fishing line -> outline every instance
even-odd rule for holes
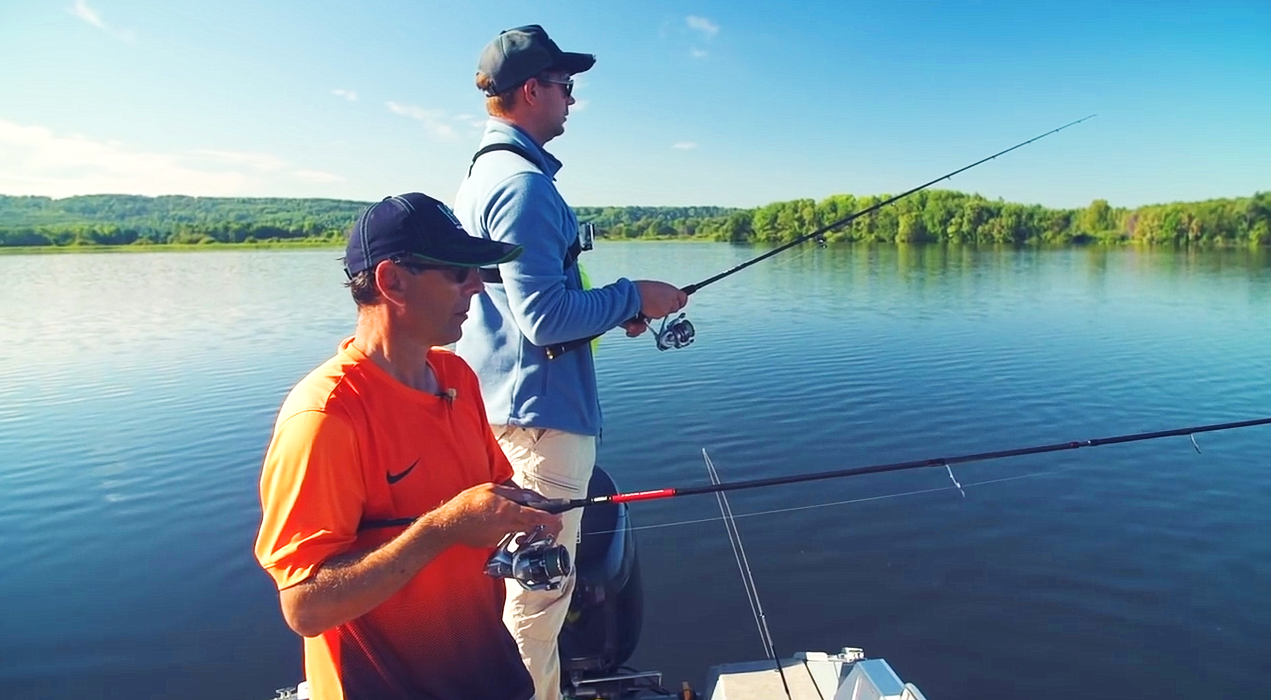
[[[1195,434],[1239,429],[1271,424],[1271,417],[1119,435],[951,456],[906,461],[835,470],[753,479],[729,483],[657,489],[570,499],[552,499],[526,504],[547,512],[560,513],[594,504],[659,500],[678,497],[850,477],[889,472],[931,468],[944,468],[951,474],[951,465],[998,460],[1004,458],[1154,440],[1169,437],[1191,436]]]
[[[918,186],[823,226],[704,280],[687,286],[681,289],[686,295],[691,295],[703,288],[762,261],[809,240],[823,238],[824,234],[846,225],[859,218],[877,211],[899,200],[1017,149],[1095,117],[1091,114],[1017,144]],[[586,345],[602,334],[596,334],[589,337],[545,347],[547,359],[554,359],[573,350]],[[659,350],[671,347],[684,347],[689,343],[667,344],[658,342]],[[629,321],[647,322],[651,320],[640,314]]]
[[[776,652],[772,637],[748,560],[726,494],[722,492],[715,492],[734,552],[759,633],[769,659],[773,660],[787,698],[791,700],[791,694],[780,659]],[[721,483],[718,472],[704,447],[702,453],[710,479],[716,485]]]
[[[734,482],[610,494],[571,499],[525,500],[521,504],[550,513],[561,513],[591,505],[670,499],[678,497],[767,487],[900,471],[944,467],[951,477],[951,465],[990,461],[1014,457],[1153,440],[1169,437],[1189,437],[1196,448],[1195,434],[1232,430],[1271,424],[1271,417],[1129,434],[951,456],[872,465],[845,469],[770,477]],[[359,523],[359,530],[375,528],[408,526],[418,518],[408,517],[383,520],[367,520]],[[956,487],[960,487],[955,479],[951,479]],[[871,500],[889,496],[867,498]],[[697,521],[708,522],[715,519]]]
[[[776,659],[775,652],[772,648],[771,637],[766,626],[765,617],[758,600],[757,591],[754,587],[753,576],[731,513],[731,508],[724,493],[716,493],[717,499],[726,530],[743,583],[745,591],[767,658]],[[720,483],[717,473],[705,449],[703,449],[703,455],[711,482],[716,484]]]
[[[952,486],[941,486],[931,488],[823,503],[809,504],[737,514],[733,513],[734,519],[792,512],[875,501],[958,489]],[[1075,467],[1016,475],[962,484],[962,489],[1028,478],[1058,474],[1075,471],[1093,469],[1087,466]],[[723,517],[703,518],[629,527],[630,531],[649,530],[686,525],[722,521]],[[619,532],[616,530],[588,532],[587,535],[601,535]]]
[[[786,257],[775,262],[771,269],[777,270],[790,271],[796,262],[808,256],[810,254],[822,250],[822,246],[802,247],[795,255]]]

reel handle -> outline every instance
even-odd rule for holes
[[[566,547],[556,543],[553,536],[545,532],[541,525],[529,532],[506,534],[486,562],[485,572],[489,577],[514,579],[525,590],[558,590],[572,571],[571,559]]]

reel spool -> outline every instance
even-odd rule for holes
[[[505,536],[486,563],[485,574],[497,578],[512,578],[527,590],[557,590],[572,571],[569,553],[565,546],[556,544],[553,536],[545,532],[544,527],[540,526],[528,533],[511,533]]]
[[[685,314],[682,313],[672,321],[668,317],[663,319],[662,325],[655,335],[655,341],[659,350],[677,349],[686,347],[692,343],[695,337],[695,329],[692,323],[688,321]]]

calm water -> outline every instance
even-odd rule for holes
[[[256,477],[275,413],[289,386],[332,353],[354,318],[334,251],[0,256],[3,318],[0,341],[0,697],[114,697],[265,698],[301,677],[300,642],[283,624],[270,581],[250,556],[257,519]],[[688,350],[658,353],[649,339],[605,338],[599,362],[607,425],[599,459],[626,490],[706,482],[700,451],[707,447],[726,481],[1271,415],[1271,263],[1264,252],[1048,251],[816,248],[779,257],[701,291],[689,307],[700,336]],[[931,698],[1261,696],[1271,680],[1271,427],[1200,436],[1201,455],[1183,437],[959,467],[963,499],[943,472],[928,470],[737,493],[733,510],[754,515],[739,522],[779,653],[857,646],[885,659]],[[635,505],[646,595],[644,634],[633,664],[702,685],[708,663],[763,657],[722,523],[716,517],[713,497]],[[603,244],[584,259],[595,280],[630,274],[693,283],[756,252],[722,244]]]

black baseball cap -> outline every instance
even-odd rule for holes
[[[522,247],[469,235],[446,205],[422,193],[408,193],[386,198],[365,210],[350,230],[344,261],[346,273],[350,279],[362,271],[374,268],[381,261],[400,257],[426,264],[437,264],[461,267],[487,267],[510,261],[521,254]]]
[[[491,95],[506,91],[547,70],[553,70],[571,74],[585,72],[594,66],[596,58],[593,54],[562,52],[540,25],[528,25],[503,31],[483,50],[478,63],[478,75],[483,74],[491,80],[490,85],[486,92]]]

